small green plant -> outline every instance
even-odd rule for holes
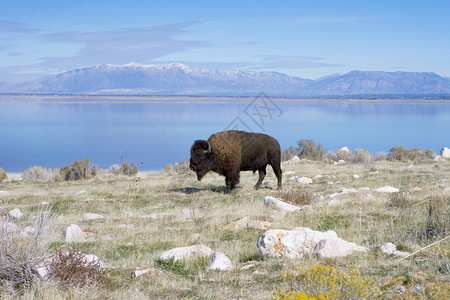
[[[304,158],[314,160],[321,160],[325,157],[326,153],[326,150],[324,149],[322,144],[320,144],[316,146],[315,142],[312,140],[300,140],[299,142],[298,140],[299,150],[298,148],[300,158]]]
[[[8,178],[6,171],[3,170],[5,169],[0,168],[0,182],[2,182]]]
[[[200,258],[188,260],[178,260],[176,261],[172,258],[167,260],[159,259],[159,258],[155,260],[155,265],[165,270],[181,275],[198,275],[198,273],[205,270],[208,262],[208,258]]]
[[[373,283],[371,278],[361,276],[360,271],[356,268],[347,271],[343,270],[338,266],[332,266],[328,265],[324,266],[320,264],[302,263],[295,268],[295,272],[282,275],[285,287],[273,292],[272,299],[368,299],[377,297],[380,293],[380,289]]]

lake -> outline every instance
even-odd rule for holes
[[[122,155],[131,163],[137,164],[141,170],[160,170],[167,164],[189,159],[190,147],[196,139],[206,139],[213,133],[228,129],[235,129],[266,133],[278,139],[283,150],[296,145],[299,139],[312,139],[329,150],[335,150],[345,146],[352,150],[356,148],[367,149],[370,153],[387,152],[394,146],[413,147],[433,150],[438,153],[443,146],[450,147],[450,102],[410,101],[406,104],[398,101],[375,102],[371,101],[322,100],[314,101],[273,100],[263,94],[253,99],[176,99],[170,100],[135,98],[118,99],[108,98],[51,98],[0,98],[0,166],[8,172],[22,172],[32,166],[60,168],[80,159],[89,158],[103,169],[120,163]]]

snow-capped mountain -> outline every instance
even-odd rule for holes
[[[0,93],[57,94],[84,94],[185,95],[199,96],[203,95],[252,96],[263,92],[272,96],[311,96],[373,94],[450,94],[450,80],[433,73],[394,72],[371,72],[355,71],[342,75],[337,74],[314,80],[298,78],[275,72],[225,71],[206,69],[192,68],[180,63],[175,63],[156,65],[143,65],[134,63],[123,65],[102,65],[74,70],[59,74],[45,77],[37,80],[20,84],[0,83]]]

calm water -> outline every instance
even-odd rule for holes
[[[120,163],[120,154],[125,155],[128,161],[139,165],[141,170],[156,170],[174,162],[188,160],[190,147],[195,139],[207,139],[212,133],[226,129],[239,129],[270,134],[278,139],[283,150],[301,139],[312,139],[317,143],[322,143],[326,149],[333,150],[346,146],[351,149],[362,148],[372,153],[387,152],[394,146],[429,148],[438,153],[443,146],[450,147],[450,104],[397,104],[311,102],[273,101],[262,97],[252,101],[194,101],[116,100],[112,99],[96,100],[92,103],[85,99],[14,99],[0,98],[0,166],[8,172],[21,172],[34,165],[56,168],[60,168],[76,160],[88,157],[102,168],[107,168],[116,163]]]

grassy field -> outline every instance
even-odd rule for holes
[[[424,249],[428,245],[448,237],[450,230],[450,161],[424,162],[420,163],[380,161],[368,163],[335,165],[327,161],[302,160],[298,163],[283,167],[283,172],[292,171],[298,176],[315,177],[313,184],[303,185],[289,181],[290,176],[284,176],[283,192],[275,191],[275,176],[270,169],[266,178],[267,186],[256,191],[253,187],[257,180],[257,174],[242,172],[239,188],[228,195],[224,193],[224,178],[211,172],[199,183],[193,172],[183,173],[170,172],[142,173],[137,177],[116,176],[104,174],[93,179],[64,182],[36,182],[11,180],[0,184],[0,199],[1,221],[6,221],[8,212],[17,207],[25,214],[17,224],[23,227],[33,224],[40,205],[44,201],[51,204],[55,229],[49,249],[54,253],[60,247],[66,247],[61,230],[71,224],[76,224],[89,234],[88,241],[75,245],[81,252],[98,255],[108,271],[103,285],[92,287],[61,286],[51,281],[38,281],[18,294],[25,299],[172,299],[176,298],[197,299],[270,299],[276,290],[289,287],[282,275],[292,271],[301,263],[331,265],[347,271],[355,267],[359,269],[363,278],[371,278],[382,292],[381,298],[407,297],[411,292],[421,296],[426,289],[443,289],[450,284],[449,262],[450,256],[450,240],[448,239]],[[307,258],[301,261],[282,258],[262,258],[255,244],[265,230],[248,229],[226,230],[225,225],[247,216],[251,219],[271,222],[273,229],[292,229],[296,227],[308,227],[315,230],[334,230],[341,238],[369,248],[370,252],[336,259]],[[171,248],[199,244],[209,246],[212,250],[225,253],[233,262],[235,269],[230,271],[207,271],[208,260],[164,264],[156,260],[161,253]],[[301,212],[286,213],[263,205],[263,198],[268,195],[281,196],[288,191],[310,195],[311,209]],[[401,251],[420,251],[405,260],[383,254],[379,246],[392,241]],[[329,205],[329,196],[345,188],[357,188],[357,192],[341,195],[336,205]],[[401,192],[395,195],[373,191],[387,185],[398,188]],[[84,220],[84,213],[101,214],[105,219]],[[131,276],[135,268],[148,269],[148,273],[138,277]],[[0,298],[11,297],[10,291],[2,288]],[[254,262],[254,267],[244,270],[240,268]]]

